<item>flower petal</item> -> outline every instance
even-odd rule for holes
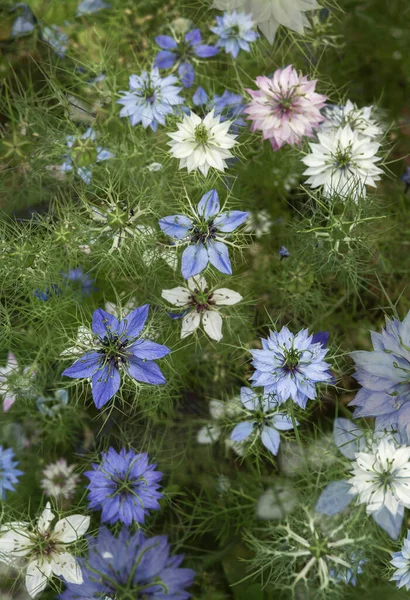
[[[156,385],[166,384],[166,381],[158,365],[153,361],[144,361],[135,357],[129,358],[128,372],[131,377],[140,382]]]
[[[208,242],[207,247],[209,260],[213,266],[221,272],[225,274],[231,275],[232,273],[231,263],[227,246],[221,242]]]
[[[63,577],[68,583],[79,584],[83,584],[83,575],[79,564],[71,554],[64,552],[60,552],[53,555],[51,562],[51,569],[55,575]]]
[[[182,259],[181,272],[184,279],[188,279],[202,272],[206,267],[209,261],[207,248],[202,243],[190,245],[183,251]]]
[[[149,306],[150,305],[146,304],[142,306],[137,308],[132,311],[121,321],[120,328],[121,332],[126,333],[127,338],[135,338],[139,336],[144,327],[147,318],[148,316]]]
[[[216,190],[212,189],[203,195],[197,207],[198,214],[208,220],[218,214],[220,210],[220,205],[219,196]]]
[[[202,318],[203,328],[210,338],[218,342],[223,338],[222,330],[222,318],[220,314],[216,311],[204,311]]]
[[[56,524],[53,531],[53,537],[63,543],[71,543],[76,541],[84,535],[88,529],[90,524],[90,517],[78,514],[76,514],[59,520]]]
[[[71,366],[63,371],[62,375],[67,376],[73,378],[86,378],[91,376],[99,369],[101,360],[102,360],[102,355],[97,353],[93,351],[87,353],[79,359]]]
[[[32,598],[33,598],[42,592],[46,588],[48,580],[51,576],[52,572],[50,564],[47,562],[39,560],[32,560],[27,567],[25,581],[27,591]]]
[[[230,439],[237,442],[241,442],[250,436],[254,428],[254,421],[246,421],[236,425],[232,432],[231,431]]]
[[[233,305],[241,301],[243,298],[240,294],[230,289],[226,288],[219,288],[213,292],[212,299],[216,305],[224,305],[226,306]]]
[[[277,455],[279,449],[280,441],[280,435],[278,431],[272,427],[264,426],[262,432],[261,436],[261,440],[263,444],[273,455]]]
[[[171,351],[168,347],[148,340],[144,340],[140,339],[129,348],[129,351],[135,356],[140,359],[147,360],[153,360],[161,358],[169,354]]]
[[[97,408],[100,408],[106,404],[117,392],[120,386],[121,379],[119,371],[113,366],[109,364],[106,364],[92,375],[92,394],[94,402]]]

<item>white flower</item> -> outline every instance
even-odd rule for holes
[[[333,105],[327,105],[322,112],[326,119],[320,126],[320,131],[327,132],[350,124],[352,131],[356,131],[362,135],[369,138],[377,138],[384,132],[375,119],[371,119],[373,106],[359,108],[348,99],[345,106]]]
[[[210,338],[218,342],[222,339],[222,318],[216,307],[234,305],[242,300],[242,296],[235,291],[225,288],[210,290],[204,277],[198,276],[188,279],[185,286],[179,286],[172,289],[162,291],[162,297],[171,304],[177,307],[187,309],[182,319],[181,339],[193,333],[202,323],[204,330]]]
[[[144,250],[142,256],[142,260],[145,266],[150,267],[160,258],[174,271],[176,271],[178,264],[178,258],[175,243],[175,247],[171,247],[157,243],[155,238],[156,233],[153,227],[145,225],[138,225],[136,228],[140,236],[144,243]]]
[[[273,222],[267,210],[260,210],[262,211],[253,212],[249,213],[247,221],[245,222],[244,231],[248,233],[253,233],[257,239],[270,232]]]
[[[377,167],[375,163],[380,161],[380,157],[375,156],[381,144],[360,135],[357,131],[352,131],[351,126],[347,126],[324,133],[318,133],[318,143],[310,143],[311,153],[301,159],[308,168],[303,174],[309,176],[307,183],[313,188],[322,187],[323,195],[329,198],[335,195],[345,197],[350,196],[356,200],[360,197],[366,195],[366,185],[376,187],[376,181],[380,180],[381,169]]]
[[[76,541],[87,532],[90,522],[90,518],[82,515],[73,515],[58,521],[51,530],[51,523],[55,517],[50,508],[50,503],[48,503],[38,520],[36,527],[32,531],[28,523],[22,522],[11,522],[4,525],[0,528],[0,560],[11,566],[18,566],[23,562],[26,566],[26,587],[29,594],[33,598],[44,590],[49,579],[54,575],[63,577],[67,582],[77,584],[83,583],[83,578],[80,567],[73,556],[66,551],[67,545]]]
[[[284,480],[283,482],[277,482],[260,496],[257,502],[255,509],[256,516],[261,519],[268,520],[278,520],[282,519],[291,512],[298,502],[297,494],[292,486]]]
[[[35,374],[34,367],[27,367],[23,368],[19,367],[17,360],[14,354],[9,352],[6,365],[4,367],[0,367],[0,393],[3,397],[3,411],[8,411],[20,395],[32,395],[32,385]]]
[[[392,436],[387,435],[379,441],[372,444],[371,452],[356,452],[356,460],[352,468],[352,478],[348,480],[352,487],[349,493],[358,494],[360,503],[365,503],[367,513],[373,513],[385,506],[394,517],[402,506],[410,508],[410,446],[400,446]]]
[[[203,427],[197,432],[197,441],[201,444],[211,444],[218,440],[222,434],[222,429],[218,422],[219,421],[226,417],[233,417],[236,415],[241,413],[241,405],[239,396],[225,402],[218,400],[211,400],[209,404],[209,410],[211,418],[215,421],[215,424],[210,424]]]
[[[214,0],[213,7],[222,10],[241,10],[247,13],[251,13],[254,21],[258,26],[262,33],[266,36],[270,43],[273,43],[278,27],[282,25],[303,35],[305,27],[309,26],[308,18],[303,13],[312,10],[322,8],[315,0]]]
[[[127,237],[136,237],[139,231],[135,221],[145,212],[136,208],[130,208],[115,202],[111,199],[100,207],[92,206],[91,209],[93,219],[104,225],[100,232],[109,235],[113,240],[110,252],[112,252],[120,247],[124,242]]]
[[[61,497],[68,499],[74,496],[77,485],[80,477],[73,472],[76,466],[77,465],[68,465],[66,459],[62,458],[54,463],[48,465],[43,471],[43,477],[41,481],[41,486],[46,495],[58,498]]]
[[[146,167],[147,170],[151,172],[156,172],[160,171],[163,167],[162,163],[154,162],[152,163]]]
[[[193,112],[188,115],[184,115],[183,121],[178,124],[178,131],[166,134],[173,139],[168,144],[171,148],[171,154],[180,160],[180,169],[187,168],[189,173],[198,168],[205,177],[211,167],[223,172],[226,167],[226,160],[233,157],[230,150],[236,143],[236,135],[228,133],[230,127],[232,123],[228,120],[220,122],[220,116],[214,116],[214,109],[202,119]]]

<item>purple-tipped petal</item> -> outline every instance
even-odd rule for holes
[[[329,332],[318,332],[312,335],[312,344],[316,343],[320,343],[324,349],[326,347],[328,342],[329,336]]]
[[[135,338],[139,336],[144,327],[146,320],[148,316],[149,306],[148,304],[142,306],[137,308],[129,313],[121,322],[121,332],[124,332],[128,338]]]
[[[98,309],[94,311],[92,319],[92,331],[101,338],[103,338],[109,333],[117,333],[119,330],[119,323],[118,319],[114,316],[108,313],[102,309]]]
[[[212,189],[203,195],[198,205],[197,210],[198,214],[208,220],[218,214],[220,210],[220,205],[219,196],[216,190]]]

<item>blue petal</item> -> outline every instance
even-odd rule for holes
[[[162,218],[158,221],[160,227],[163,232],[170,237],[180,240],[186,237],[189,231],[193,226],[192,220],[183,215],[173,215]]]
[[[241,211],[231,211],[228,213],[223,213],[217,217],[214,222],[219,231],[226,233],[234,231],[238,227],[245,222],[247,218],[249,213]]]
[[[197,275],[205,269],[209,261],[207,250],[203,244],[194,244],[187,247],[182,254],[182,260],[181,271],[184,279],[188,279],[193,276]]]
[[[333,436],[336,445],[342,454],[347,458],[351,460],[355,459],[355,454],[361,450],[362,450],[365,443],[363,432],[357,425],[348,419],[340,418],[334,419]]]
[[[259,405],[258,400],[258,396],[255,391],[247,387],[243,386],[240,390],[240,399],[242,403],[247,409],[252,411],[257,409]]]
[[[192,87],[195,77],[195,72],[194,68],[191,63],[187,62],[182,62],[178,69],[178,74],[183,87],[188,88]]]
[[[171,68],[174,64],[176,60],[176,56],[173,52],[165,51],[165,50],[159,52],[156,56],[154,62],[154,66],[161,69],[166,69]]]
[[[197,57],[202,58],[209,58],[214,56],[218,54],[219,50],[217,47],[208,45],[201,44],[197,45],[196,44],[194,51]]]
[[[148,316],[149,307],[148,303],[131,311],[121,322],[121,333],[126,333],[127,337],[132,338],[136,338],[142,331]]]
[[[176,40],[169,36],[165,35],[159,35],[154,38],[156,43],[163,49],[166,50],[171,50],[176,49],[178,44],[177,44]]]
[[[144,361],[137,358],[130,358],[129,360],[128,369],[127,369],[130,376],[140,382],[156,385],[165,384],[166,381],[160,369],[156,363],[152,361]]]
[[[140,359],[151,360],[162,358],[171,352],[169,348],[163,345],[153,342],[149,340],[139,340],[128,349],[133,355]]]
[[[192,99],[195,106],[200,106],[205,105],[208,101],[208,96],[205,91],[201,86],[199,86],[196,91],[193,95]]]
[[[111,332],[115,333],[119,331],[119,323],[118,319],[114,316],[108,313],[102,309],[98,309],[94,311],[92,319],[92,331],[101,338],[104,338],[107,334]]]
[[[191,45],[196,45],[201,43],[202,39],[200,31],[198,28],[196,28],[189,32],[185,35],[185,41]]]
[[[323,348],[325,348],[328,342],[329,334],[329,332],[318,332],[318,333],[312,335],[312,344],[316,343],[320,343],[321,344]]]
[[[237,442],[241,442],[242,441],[250,436],[253,430],[254,426],[254,421],[246,421],[236,425],[231,434],[230,439]]]
[[[372,515],[376,523],[383,529],[384,529],[393,540],[397,540],[400,534],[401,529],[404,515],[404,507],[400,505],[396,516],[392,515],[389,510],[385,507],[383,507],[376,512],[373,512]]]
[[[120,386],[120,374],[118,370],[110,364],[106,364],[102,369],[94,373],[92,377],[92,394],[94,402],[97,408],[100,408],[106,404],[117,392]]]
[[[84,378],[92,376],[99,367],[102,358],[102,355],[96,352],[89,352],[79,359],[71,366],[63,371],[62,375],[67,376],[73,378]]]
[[[344,510],[354,498],[354,494],[350,494],[349,491],[351,487],[347,480],[340,480],[329,484],[322,493],[317,502],[315,508],[316,512],[330,516],[334,516]]]
[[[264,425],[261,436],[261,440],[263,444],[273,455],[277,454],[280,444],[280,436],[279,432],[275,429]]]
[[[232,270],[227,246],[221,242],[209,242],[207,245],[209,260],[213,266],[223,273],[230,275],[232,274]]]
[[[294,425],[290,416],[284,413],[278,413],[271,418],[271,421],[274,427],[279,430],[282,431],[290,430],[294,428]],[[298,423],[296,420],[296,425],[298,425]]]
[[[220,209],[220,205],[218,193],[214,188],[208,192],[204,194],[198,204],[197,209],[198,214],[208,220],[219,213]]]

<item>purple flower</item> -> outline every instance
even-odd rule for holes
[[[285,325],[279,333],[271,331],[267,340],[261,339],[263,350],[252,350],[251,353],[254,359],[252,363],[256,370],[251,377],[254,386],[263,386],[266,393],[272,393],[276,394],[280,403],[286,402],[290,398],[302,408],[306,407],[307,399],[316,399],[316,384],[322,382],[328,382],[332,380],[332,376],[329,370],[329,364],[323,360],[328,351],[324,346],[324,335],[316,338],[308,333],[307,329],[299,331],[295,336]]]
[[[18,483],[18,477],[24,473],[15,467],[20,463],[14,460],[15,455],[12,449],[4,449],[0,444],[0,500],[4,501],[6,497],[6,491],[15,491],[14,484]]]
[[[245,107],[242,96],[225,90],[221,96],[215,94],[211,100],[205,91],[202,87],[198,87],[192,98],[194,104],[197,108],[195,112],[201,116],[199,111],[197,109],[202,107],[204,116],[214,108],[214,115],[220,116],[220,121],[223,122],[227,120],[233,121],[230,129],[231,133],[236,133],[239,127],[245,126],[246,122],[242,117]]]
[[[186,280],[202,272],[206,267],[210,263],[224,274],[232,274],[228,248],[224,242],[227,234],[231,233],[247,219],[249,213],[240,211],[221,212],[219,197],[217,191],[213,189],[203,195],[196,209],[193,213],[192,218],[185,215],[173,215],[159,219],[159,225],[163,232],[174,240],[178,240],[182,244],[189,244],[182,254],[182,275]]]
[[[95,343],[97,348],[87,352],[70,367],[64,371],[63,375],[73,378],[91,378],[93,399],[98,409],[104,406],[117,392],[120,386],[120,374],[121,370],[137,381],[154,385],[165,384],[165,379],[154,360],[165,356],[171,351],[167,347],[143,338],[139,337],[144,327],[148,314],[149,305],[143,305],[129,313],[124,319],[120,320],[101,309],[97,309],[93,314],[92,325],[92,331],[95,335]]]
[[[253,390],[246,387],[241,387],[240,399],[244,409],[245,420],[236,425],[231,434],[230,439],[235,442],[242,442],[247,439],[252,435],[260,436],[262,443],[273,455],[277,455],[280,443],[280,431],[293,429],[293,424],[291,418],[284,412],[277,411],[279,404],[276,398],[270,394],[264,394],[261,399]]]
[[[155,38],[156,43],[160,46],[161,50],[155,58],[155,66],[162,69],[167,69],[173,67],[175,63],[179,63],[178,74],[182,85],[186,88],[192,87],[195,76],[195,71],[191,61],[197,58],[207,58],[215,56],[218,52],[218,47],[203,44],[201,34],[199,29],[194,29],[185,35],[183,40],[178,41],[171,37],[166,35],[160,35]]]
[[[72,283],[74,288],[79,291],[81,295],[88,296],[96,289],[94,285],[94,280],[87,272],[86,274],[81,266],[62,273],[63,277],[68,281]]]
[[[405,170],[405,171],[401,177],[401,182],[402,180],[405,184],[405,189],[404,193],[408,193],[407,192],[410,187],[410,168],[408,165]]]
[[[62,293],[61,292],[57,284],[51,284],[51,289],[47,286],[44,291],[41,290],[37,288],[34,293],[34,294],[37,298],[38,299],[42,301],[47,301],[54,296],[58,296]]]
[[[89,508],[96,510],[102,510],[101,521],[113,524],[120,521],[129,527],[133,522],[144,523],[145,516],[149,514],[149,509],[157,511],[160,507],[158,500],[164,496],[158,489],[162,473],[154,470],[156,465],[148,463],[148,457],[146,453],[137,454],[132,450],[127,451],[123,449],[118,453],[110,447],[107,453],[102,453],[102,459],[101,464],[92,464],[93,470],[84,474],[91,481],[87,488],[89,492]]]
[[[170,556],[170,547],[166,535],[148,538],[140,531],[132,534],[124,526],[116,538],[106,527],[101,527],[96,538],[87,537],[89,550],[87,560],[79,559],[84,580],[82,584],[66,583],[66,590],[59,596],[60,600],[87,600],[94,598],[141,598],[148,600],[188,600],[192,595],[185,590],[193,583],[195,572],[190,569],[180,567],[184,557],[183,555]]]
[[[390,581],[396,581],[396,587],[400,589],[404,587],[408,592],[410,589],[410,531],[408,528],[407,533],[407,538],[403,540],[403,544],[401,549],[399,552],[391,553],[392,559],[390,562],[396,569],[391,578]]]
[[[353,416],[357,418],[366,417],[376,417],[376,427],[381,430],[391,426],[410,436],[410,310],[403,321],[386,319],[386,326],[380,334],[372,331],[371,335],[374,351],[360,351],[352,352],[351,355],[356,364],[356,371],[354,376],[362,387],[350,404],[357,407]]]

